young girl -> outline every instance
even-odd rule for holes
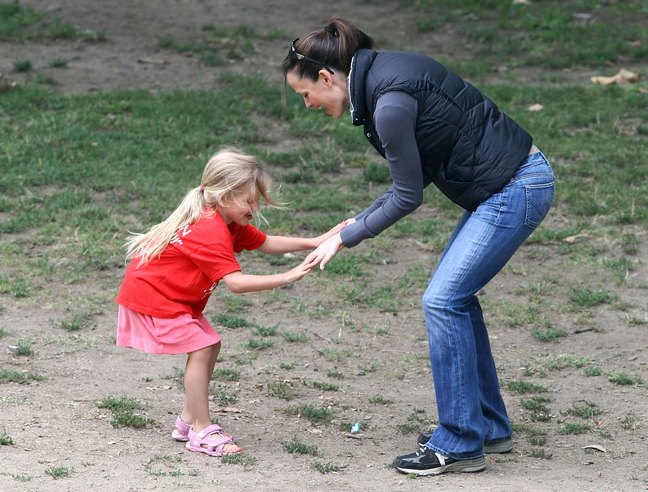
[[[220,348],[220,336],[202,314],[211,292],[222,280],[231,292],[242,293],[265,290],[293,283],[310,272],[315,263],[305,261],[287,272],[271,275],[248,275],[243,273],[234,255],[245,249],[277,254],[314,248],[341,229],[342,223],[321,236],[310,239],[267,235],[250,224],[261,197],[271,206],[278,205],[269,195],[271,179],[256,159],[233,148],[227,148],[213,155],[205,167],[200,185],[187,193],[180,205],[165,221],[152,227],[146,234],[134,234],[127,243],[128,256],[131,260],[116,300],[119,304],[117,345],[135,348],[150,353],[174,354],[187,353],[184,381],[185,403],[172,435],[176,440],[185,442],[188,450],[218,456],[242,452],[231,436],[224,434],[221,427],[211,423],[208,404],[208,388]]]

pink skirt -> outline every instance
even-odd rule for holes
[[[220,342],[220,336],[202,314],[197,319],[186,313],[175,318],[159,318],[142,314],[120,305],[118,315],[118,324],[116,342],[117,346],[130,347],[154,354],[174,354],[187,353],[202,349]]]

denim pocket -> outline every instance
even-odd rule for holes
[[[553,201],[554,193],[554,181],[544,183],[525,185],[526,201],[526,207],[525,226],[536,229],[548,213]]]

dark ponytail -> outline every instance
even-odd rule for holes
[[[294,41],[288,54],[282,64],[284,76],[293,69],[300,78],[307,77],[316,82],[320,70],[324,68],[330,71],[338,71],[348,74],[350,70],[351,59],[359,49],[373,48],[373,41],[369,36],[348,21],[339,17],[332,17],[326,26],[310,33]]]

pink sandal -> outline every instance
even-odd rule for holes
[[[222,453],[226,444],[234,444],[234,438],[230,436],[222,435],[222,427],[216,424],[209,425],[196,434],[191,427],[188,432],[188,441],[186,444],[186,449],[191,451],[200,452],[213,456],[220,457],[226,454],[236,454],[234,453]],[[210,438],[214,434],[221,434],[222,437],[214,439]]]
[[[180,416],[178,416],[175,423],[175,428],[172,433],[172,437],[177,441],[181,442],[185,442],[189,441],[189,430],[191,425],[186,423],[182,420]]]

